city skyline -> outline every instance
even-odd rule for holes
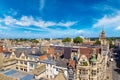
[[[9,0],[0,0],[0,38],[54,38],[73,37],[79,36],[90,37],[98,37],[100,32],[101,32],[102,28],[104,28],[107,37],[120,37],[119,35],[120,33],[120,1],[118,0],[114,1],[114,0],[75,0],[51,0],[53,1],[45,0],[18,0],[20,1],[13,0],[7,1]]]

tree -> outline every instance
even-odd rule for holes
[[[114,46],[112,42],[112,40],[110,40],[109,43],[109,47],[111,48],[115,47]]]
[[[35,39],[30,40],[34,43],[37,43],[35,44],[39,43],[39,41]]]
[[[97,39],[95,43],[96,45],[100,45],[102,43]]]
[[[62,42],[71,42],[71,38],[67,37],[63,39]]]
[[[75,37],[73,40],[74,43],[83,43],[83,39],[80,37]]]

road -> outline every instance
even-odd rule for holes
[[[112,63],[111,66],[112,64],[112,80],[120,80],[120,70],[119,66],[120,62],[120,57],[119,59],[115,59],[117,57],[114,57],[114,59]]]
[[[117,62],[113,61],[112,66],[112,79],[115,80],[120,80],[120,77],[119,70],[120,72],[119,68],[116,67],[116,63]]]

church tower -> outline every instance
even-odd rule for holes
[[[99,40],[101,43],[101,45],[106,45],[106,38],[104,29],[102,29],[102,31],[99,36]]]

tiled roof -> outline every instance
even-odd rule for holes
[[[56,66],[67,68],[67,63],[69,62],[65,59],[58,59],[60,60],[56,60]]]
[[[3,47],[1,45],[0,47],[0,53],[4,52],[3,51]]]
[[[80,48],[80,58],[83,54],[84,55],[89,59],[90,59],[92,52],[93,54],[93,49],[97,50],[96,51],[96,54],[100,53],[100,52],[99,48]]]
[[[39,60],[46,60],[47,59],[47,55],[43,55],[39,57]]]
[[[25,56],[31,55],[32,56],[40,56],[41,54],[39,50],[40,49],[27,48],[17,48],[15,51],[16,57],[21,57],[19,56],[23,53],[22,52],[26,55]],[[33,49],[35,52],[35,54],[32,54]]]
[[[70,66],[71,64],[72,68],[76,69],[75,68],[75,61],[70,59],[68,62]]]

